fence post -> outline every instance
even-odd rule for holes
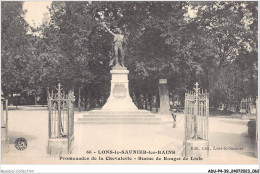
[[[71,132],[70,127],[70,122],[71,108],[71,97],[70,92],[69,90],[68,97],[68,107],[67,122],[67,132],[68,146],[67,145],[68,149],[68,154],[70,154],[70,136]]]
[[[185,140],[186,142],[187,129],[186,131],[187,123],[187,110],[186,112],[187,108],[187,100],[186,102],[187,98],[187,94],[185,92],[185,99],[184,103],[185,101],[184,105],[184,109],[185,123]]]
[[[78,109],[80,113],[81,111],[81,87],[79,87],[79,93],[78,98],[79,96],[78,101]]]
[[[187,136],[187,122],[188,110],[187,112],[188,108],[188,100],[187,102],[188,95],[189,94],[185,93],[185,97],[184,110],[185,124],[185,135],[184,139],[185,137],[184,141],[183,145],[184,143],[184,156],[188,156],[186,154],[186,150]]]
[[[6,138],[8,138],[8,100],[7,98],[5,103],[6,113]]]
[[[194,130],[195,131],[194,134],[196,140],[198,137],[198,108],[199,110],[198,105],[199,90],[198,86],[199,86],[198,82],[196,82],[194,90],[195,90],[195,104],[194,111],[195,109],[194,116],[194,127],[195,125]]]
[[[74,91],[69,91],[68,98],[69,99],[68,102],[68,120],[67,118],[68,122],[68,137],[67,135],[68,141],[68,154],[70,154],[72,149],[72,142],[74,138],[73,135],[74,137],[74,104],[75,98],[73,92]]]
[[[51,137],[51,131],[52,133],[51,126],[51,112],[52,114],[51,100],[52,99],[50,94],[48,92],[48,129],[49,133],[48,131],[49,135],[49,140]]]
[[[59,100],[57,100],[58,106],[58,137],[61,137],[61,85],[59,82],[58,87],[58,95],[57,99]]]

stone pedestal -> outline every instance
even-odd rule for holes
[[[138,110],[137,106],[133,102],[129,94],[129,86],[128,77],[129,71],[124,67],[117,67],[110,70],[111,76],[111,84],[110,95],[106,103],[101,110],[93,110],[88,112],[82,118],[78,118],[78,123],[89,124],[145,124],[160,124],[160,118],[156,118],[155,114],[145,110]]]
[[[184,148],[185,152],[185,157],[197,157],[206,158],[208,157],[209,149],[209,142],[205,140],[187,140],[185,144],[185,150]]]
[[[64,154],[69,154],[68,143],[68,139],[66,138],[62,138],[58,139],[59,138],[55,139],[49,139],[48,142],[48,154],[52,155],[53,156],[58,156]],[[70,142],[73,143],[73,142],[74,141]]]
[[[169,115],[171,114],[170,109],[169,93],[167,83],[167,79],[159,79],[159,91],[160,103],[160,107],[159,114],[162,115]]]
[[[106,103],[102,108],[103,111],[125,111],[123,112],[132,111],[137,111],[138,109],[136,106],[133,102],[129,94],[129,84],[128,77],[129,71],[125,68],[115,68],[110,71],[111,75],[111,84],[110,95]]]

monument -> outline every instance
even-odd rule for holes
[[[110,62],[110,66],[114,64],[114,68],[110,71],[111,77],[111,84],[110,95],[108,99],[106,104],[103,106],[102,110],[115,111],[134,111],[138,110],[134,103],[133,102],[129,94],[128,76],[129,72],[125,66],[124,65],[124,52],[123,48],[124,40],[124,36],[121,30],[118,28],[115,29],[115,33],[110,30],[105,24],[106,23],[102,23],[102,24],[107,31],[112,35],[113,35],[113,47],[114,55]],[[120,60],[119,58],[120,55]]]
[[[123,45],[125,41],[125,38],[121,30],[118,28],[115,29],[113,33],[107,26],[106,26],[104,22],[102,24],[105,29],[113,36],[113,47],[114,55],[112,59],[110,61],[110,65],[111,67],[114,63],[115,61],[115,67],[124,67],[124,54]],[[119,54],[121,58],[121,59],[120,63],[119,61]]]
[[[110,72],[111,76],[111,82],[110,95],[105,104],[101,110],[93,110],[89,112],[81,118],[78,119],[79,122],[92,123],[134,123],[141,124],[139,123],[148,124],[160,124],[160,119],[155,117],[155,115],[148,111],[144,110],[139,110],[132,100],[129,94],[129,82],[128,78],[129,70],[125,67],[124,60],[124,56],[125,56],[123,48],[124,40],[124,36],[122,31],[118,28],[116,28],[113,33],[103,22],[102,25],[113,37],[113,48],[114,54],[110,61],[110,66],[113,66]]]
[[[159,79],[159,89],[160,105],[160,109],[159,114],[162,115],[170,115],[170,108],[169,93],[167,83],[167,79]]]

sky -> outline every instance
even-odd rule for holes
[[[50,6],[52,2],[53,1],[26,1],[25,3],[24,1],[23,9],[27,11],[25,15],[25,19],[28,23],[30,26],[35,27],[40,26],[41,24],[45,13],[48,13],[48,11],[47,7],[51,7]]]

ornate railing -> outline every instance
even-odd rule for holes
[[[203,140],[208,140],[208,129],[209,103],[209,95],[198,87],[200,85],[196,82],[194,90],[188,91],[185,94],[185,141],[190,140],[188,139]]]
[[[58,85],[57,92],[55,95],[52,90],[52,92],[48,95],[48,100],[49,120],[49,139],[66,138],[68,138],[68,145],[69,153],[71,153],[71,148],[70,144],[74,138],[74,104],[75,98],[72,91],[70,91],[67,95],[63,92],[60,91],[62,91],[60,82]]]

